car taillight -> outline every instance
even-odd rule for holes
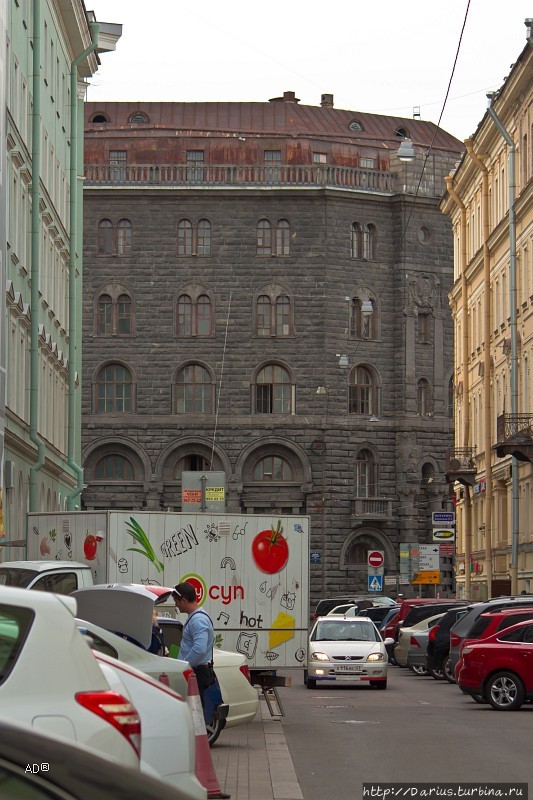
[[[416,638],[415,636],[411,635],[410,640],[410,646],[413,646],[420,647],[420,643],[419,642]]]
[[[440,626],[436,625],[429,629],[428,639],[432,641],[435,639],[437,630],[438,630]]]
[[[450,636],[450,646],[451,648],[460,646],[461,641],[461,637],[455,634],[451,633]]]
[[[75,697],[78,703],[88,710],[102,718],[118,730],[128,741],[140,758],[141,746],[141,722],[138,712],[132,703],[120,693],[112,691],[102,691],[100,692],[78,692]]]
[[[249,665],[245,664],[239,667],[240,672],[244,675],[247,680],[251,683],[250,671],[248,666]]]

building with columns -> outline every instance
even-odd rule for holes
[[[457,515],[457,596],[481,599],[502,594],[533,591],[533,386],[531,372],[533,357],[533,61],[531,20],[527,20],[527,41],[500,90],[490,100],[490,106],[472,137],[465,142],[466,151],[457,169],[447,179],[447,192],[440,207],[452,220],[454,235],[454,282],[450,295],[455,333],[455,447],[446,457],[446,474],[456,485]]]
[[[227,511],[249,513],[306,513],[311,517],[311,597],[367,590],[369,548],[385,552],[385,591],[397,592],[420,542],[431,542],[431,511],[451,508],[443,458],[453,444],[453,330],[447,296],[453,284],[453,252],[450,220],[438,210],[446,176],[462,155],[462,144],[432,123],[334,108],[333,95],[323,95],[319,106],[303,106],[291,91],[264,103],[87,103],[85,109],[84,285],[83,298],[83,507],[182,510],[182,472],[216,470],[226,473]],[[451,561],[443,559],[441,592],[452,591]],[[400,161],[398,149],[413,146],[414,161]]]

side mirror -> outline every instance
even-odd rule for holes
[[[384,639],[384,643],[386,647],[389,646],[389,647],[395,645],[395,641],[392,637],[388,637]]]

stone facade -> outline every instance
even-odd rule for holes
[[[226,171],[213,180],[219,130],[211,130],[201,143],[206,163],[165,181],[134,165],[169,165],[169,148],[155,144],[160,133],[151,126],[130,122],[131,105],[115,103],[86,109],[86,159],[83,332],[83,431],[86,508],[181,509],[181,470],[224,470],[227,477],[227,511],[250,513],[305,513],[311,517],[311,598],[367,589],[367,549],[385,550],[385,575],[399,577],[399,543],[430,541],[431,511],[448,507],[448,486],[444,478],[444,452],[454,443],[449,393],[453,361],[453,331],[446,297],[454,279],[450,222],[438,209],[442,179],[460,154],[460,145],[450,136],[432,156],[429,184],[415,198],[417,179],[434,126],[420,122],[414,166],[396,161],[392,119],[390,148],[352,138],[351,150],[378,158],[387,190],[366,189],[376,173],[355,167],[340,179],[315,167],[296,185],[290,180],[295,161],[259,178],[237,178]],[[328,165],[334,163],[339,130],[325,145],[309,130],[298,134],[311,151],[327,150]],[[258,227],[264,219],[272,224],[272,254],[258,253]],[[191,221],[191,253],[180,255],[178,221]],[[272,147],[271,132],[256,130],[255,158],[264,169],[261,137]],[[210,320],[197,330],[181,317],[190,307]],[[116,320],[122,296],[131,330],[121,334]],[[117,170],[109,151],[127,151],[127,166]],[[197,232],[202,219],[210,224],[209,247]],[[188,132],[177,131],[182,154],[186,152]],[[182,370],[193,365],[196,371],[192,384]],[[369,317],[360,311],[364,301],[372,303]],[[374,117],[360,114],[368,131]],[[124,381],[132,399],[121,400]],[[191,149],[199,150],[197,130]],[[128,235],[118,232],[127,219]],[[364,233],[351,233],[354,222]],[[104,226],[115,232],[106,240]],[[265,323],[265,303],[272,314]],[[393,595],[399,585],[385,586]]]

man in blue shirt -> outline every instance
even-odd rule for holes
[[[203,706],[204,702],[204,690],[214,682],[213,657],[214,630],[211,619],[207,613],[201,609],[197,601],[195,588],[186,581],[175,586],[172,594],[176,606],[180,613],[186,613],[188,616],[183,628],[183,634],[178,658],[189,662],[194,671],[197,679],[199,692]]]

